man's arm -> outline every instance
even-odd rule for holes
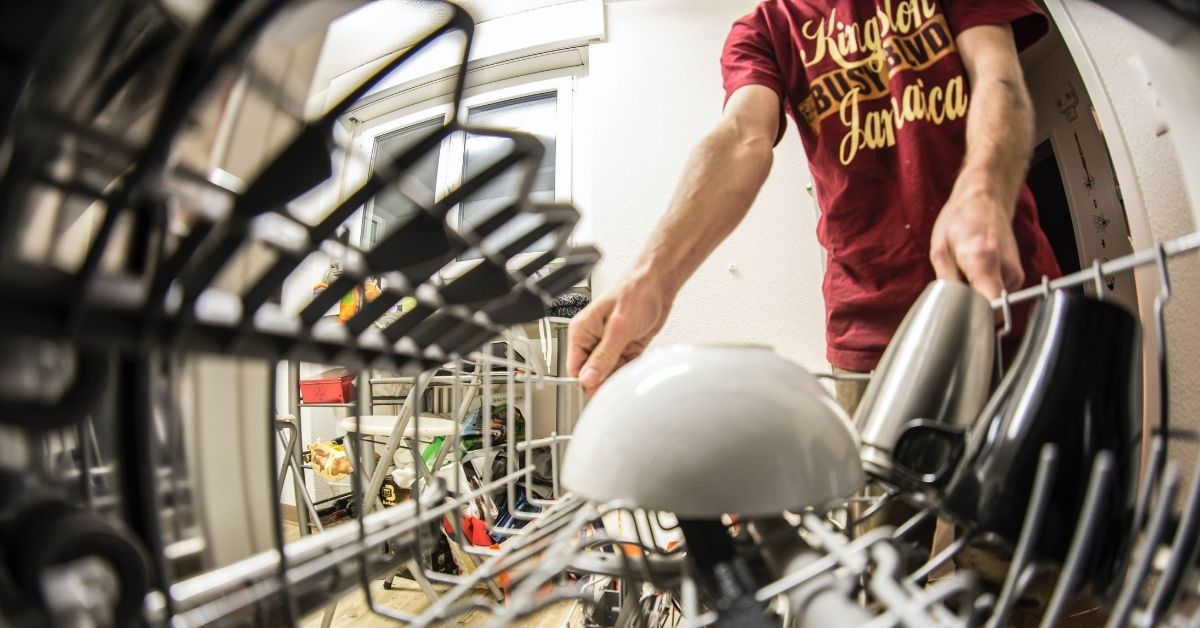
[[[1024,275],[1012,227],[1015,207],[1026,176],[1033,144],[1034,112],[1021,70],[1011,26],[977,26],[960,33],[956,41],[972,87],[967,122],[967,152],[950,198],[941,211],[933,229],[930,258],[938,278],[963,279],[989,298],[998,297],[1002,289],[1015,290],[1023,285]]]
[[[736,90],[729,98],[720,122],[692,151],[666,213],[650,239],[630,276],[612,293],[598,300],[573,319],[569,331],[568,375],[579,377],[586,392],[592,394],[614,370],[640,355],[665,322],[673,301],[685,282],[746,215],[770,169],[779,122],[779,96],[771,89],[758,85],[747,85]]]

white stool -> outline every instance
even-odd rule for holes
[[[411,418],[405,428],[404,438],[415,438],[419,441],[426,442],[440,436],[449,436],[455,433],[455,423],[451,419],[423,413],[417,421],[417,417]],[[340,423],[340,428],[348,434],[360,429],[360,436],[368,436],[387,437],[391,435],[400,417],[396,415],[363,415],[360,422],[357,417],[346,417]],[[416,430],[419,422],[419,432]]]
[[[452,437],[455,433],[455,422],[449,418],[428,414],[422,414],[418,421],[416,417],[410,417],[404,429],[403,438],[415,442],[414,444],[429,443],[440,437]],[[400,418],[398,415],[363,415],[360,422],[358,417],[346,417],[339,424],[341,429],[349,435],[356,431],[363,437],[373,436],[386,438],[392,435]],[[401,476],[394,478],[400,486],[408,487],[419,473],[413,466],[417,462],[411,458],[411,452],[408,447],[399,447],[392,460]],[[374,472],[372,468],[373,456],[364,456],[363,465],[368,467],[367,478]]]

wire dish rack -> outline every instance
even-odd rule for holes
[[[876,497],[848,497],[839,508],[748,520],[731,514],[708,521],[687,521],[633,504],[589,502],[558,483],[571,426],[559,423],[546,437],[518,429],[518,413],[532,418],[536,389],[574,383],[554,375],[524,326],[543,318],[554,297],[583,280],[600,257],[596,248],[569,243],[579,212],[567,205],[533,203],[529,193],[544,147],[527,134],[464,126],[459,115],[474,25],[462,8],[433,2],[437,24],[317,117],[305,120],[251,181],[229,181],[181,157],[203,117],[220,108],[232,82],[249,74],[268,93],[273,86],[255,64],[255,45],[274,29],[311,21],[321,2],[216,0],[192,15],[146,0],[29,5],[19,16],[26,34],[3,67],[0,126],[0,334],[7,349],[0,358],[2,572],[0,610],[7,625],[291,625],[359,589],[372,613],[407,625],[446,625],[473,611],[495,626],[509,625],[555,605],[569,605],[571,626],[765,625],[996,626],[1016,622],[1037,579],[1050,579],[1036,612],[1043,627],[1064,621],[1083,581],[1122,462],[1108,451],[1073,469],[1053,444],[1042,449],[1018,539],[1006,541],[968,530],[939,554],[914,561],[913,531],[942,512],[927,492],[872,479]],[[383,448],[384,461],[407,446],[415,462],[426,452],[404,434],[429,420],[423,392],[435,383],[449,388],[452,432],[429,465],[418,464],[408,501],[379,508],[377,476],[351,474],[352,520],[286,541],[279,502],[287,474],[304,475],[291,450],[276,448],[276,365],[295,360],[341,365],[370,379],[372,370],[396,371],[411,386]],[[1165,458],[1165,440],[1173,435],[1164,413],[1146,460],[1115,593],[1097,602],[1110,626],[1197,625],[1200,475],[1184,488],[1179,467]],[[385,77],[443,39],[459,43],[451,116],[312,220],[297,218],[289,205],[330,178],[335,123]],[[365,250],[340,241],[336,231],[375,195],[402,187],[412,165],[452,134],[488,135],[509,145],[507,153]],[[1012,305],[1146,264],[1157,264],[1162,282],[1157,343],[1164,381],[1167,345],[1160,320],[1170,292],[1167,257],[1200,248],[1198,233],[996,301],[1010,330]],[[1057,476],[1089,478],[1064,561],[1048,560],[1037,551]],[[343,274],[297,312],[273,302],[284,282],[314,253],[343,259]],[[469,463],[462,423],[475,401],[488,410],[505,398],[503,440],[483,428],[478,449],[486,461],[504,453],[503,465],[486,464],[474,483],[459,472]],[[468,228],[453,228],[447,214],[471,195],[515,172],[514,200]],[[199,444],[216,429],[200,417],[232,415],[241,477],[215,488],[210,478],[221,461]],[[370,583],[401,571],[425,586],[430,599],[423,611],[394,610],[376,598]],[[934,575],[977,540],[1006,547],[998,583],[962,567],[946,578]],[[254,516],[221,529],[220,512],[240,501],[254,501],[269,519],[267,540],[240,552],[224,552],[225,537],[253,536]],[[371,277],[382,277],[382,293],[341,325],[323,316],[345,294]],[[511,519],[484,521],[491,546],[469,540],[467,512],[503,499]],[[862,524],[895,500],[915,504],[916,514],[900,525],[864,529]],[[348,439],[355,470],[369,467],[360,415]],[[433,569],[429,552],[445,540],[455,552],[456,574]],[[482,259],[448,282],[438,272],[469,250]],[[215,369],[245,383],[233,392],[208,387]],[[84,213],[95,218],[80,239],[69,229]],[[552,249],[514,260],[549,235]],[[406,297],[417,305],[397,318],[392,309]],[[502,237],[501,228],[520,218],[522,227]],[[204,411],[227,396],[244,401]],[[537,482],[549,486],[539,497],[527,491]]]

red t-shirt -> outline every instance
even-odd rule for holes
[[[823,285],[826,308],[828,359],[834,366],[857,371],[872,370],[909,307],[935,275],[928,257],[933,225],[952,188],[965,153],[966,116],[971,91],[954,36],[974,26],[1011,23],[1019,49],[1044,35],[1049,23],[1032,0],[766,0],[734,24],[721,58],[726,96],[751,83],[772,88],[781,97],[781,129],[783,109],[797,121],[822,212],[816,232],[829,260]],[[1050,245],[1039,225],[1033,197],[1026,187],[1021,194],[1014,220],[1014,229],[1029,286],[1039,282],[1042,275],[1060,274]]]

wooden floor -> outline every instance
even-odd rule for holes
[[[390,590],[384,590],[382,579],[371,582],[371,593],[376,605],[408,614],[417,614],[429,607],[431,602],[414,581],[406,578],[396,577]],[[365,597],[359,589],[340,599],[331,626],[341,628],[378,628],[397,625],[395,621],[376,614],[372,612]],[[549,608],[513,624],[519,628],[566,628],[574,604],[564,603]],[[444,625],[453,626],[484,626],[492,616],[481,610],[471,610]],[[323,612],[318,612],[305,618],[300,622],[303,628],[320,628]],[[285,535],[289,540],[298,538],[298,529],[293,523],[285,522]],[[435,589],[442,594],[450,588],[446,585],[434,584]],[[486,589],[480,589],[481,595],[486,595]]]
[[[371,590],[377,605],[407,613],[418,613],[428,607],[430,602],[413,581],[401,578],[395,578],[392,590],[383,590],[382,581],[372,582]],[[342,599],[339,603],[331,626],[337,627],[378,628],[394,626],[397,622],[372,613],[361,591],[356,591]],[[513,624],[520,628],[565,628],[572,609],[572,604],[560,604]],[[491,616],[480,610],[471,610],[445,625],[454,626],[484,626]],[[323,613],[317,613],[302,620],[302,628],[320,628]],[[438,587],[443,593],[447,587]]]

